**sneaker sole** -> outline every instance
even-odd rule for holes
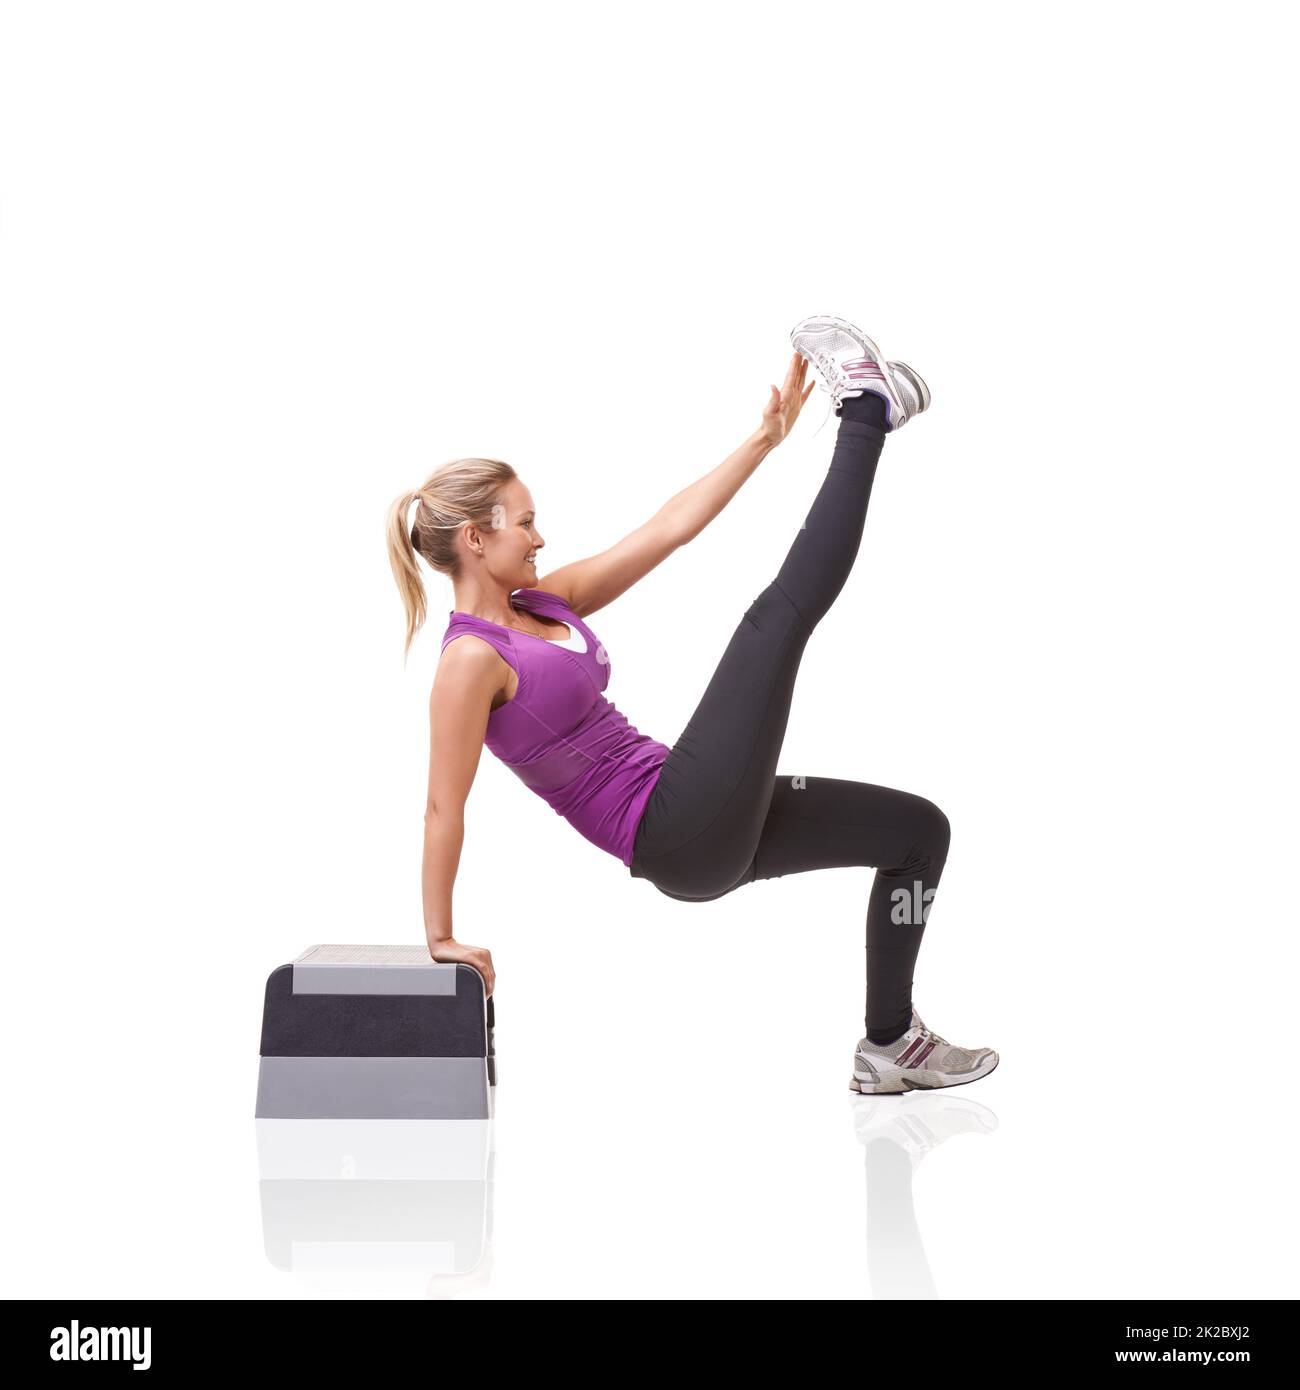
[[[1000,1056],[993,1064],[959,1080],[942,1079],[944,1074],[936,1072],[897,1073],[878,1082],[872,1082],[855,1074],[851,1077],[850,1090],[862,1094],[899,1094],[915,1090],[947,1089],[982,1079],[996,1070],[1000,1060]]]
[[[905,362],[895,361],[893,365],[897,368],[902,370],[917,391],[921,402],[919,413],[923,412],[928,409],[931,403],[931,395],[927,384],[919,374]]]
[[[908,416],[906,405],[898,395],[889,377],[886,360],[875,343],[855,325],[837,316],[825,315],[813,315],[808,317],[837,328],[863,345],[867,354],[880,365],[883,379],[883,384],[892,404],[893,412],[890,423],[891,433],[895,426],[895,421],[900,419],[905,423]]]

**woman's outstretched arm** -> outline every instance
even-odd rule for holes
[[[795,353],[781,391],[774,384],[759,427],[717,467],[669,499],[652,518],[604,552],[563,566],[538,580],[536,588],[561,596],[579,616],[586,616],[607,605],[652,570],[675,549],[693,539],[717,516],[772,449],[786,438],[815,383],[805,384],[807,360]]]

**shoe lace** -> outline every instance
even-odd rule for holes
[[[836,403],[834,393],[827,383],[825,374],[826,368],[818,359],[818,354],[803,353],[802,348],[798,349],[816,372],[819,390],[827,396],[827,409],[826,414],[814,433],[813,438],[818,434],[832,415]]]
[[[928,1028],[924,1030],[929,1038],[937,1044],[948,1046],[953,1045],[945,1038]]]
[[[949,1041],[920,1021],[918,1030],[922,1036],[927,1038],[937,1044],[941,1044],[945,1046],[954,1046]]]
[[[834,409],[834,399],[832,394],[826,390],[827,398],[827,411],[825,416],[815,431],[813,437],[816,437],[832,414]]]

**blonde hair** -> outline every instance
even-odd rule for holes
[[[456,579],[461,566],[456,547],[456,532],[469,521],[487,530],[497,525],[500,492],[518,476],[512,465],[496,459],[462,458],[441,465],[420,487],[397,498],[388,509],[386,527],[389,558],[406,613],[407,627],[404,659],[427,614],[427,599],[416,559],[417,553],[435,570]],[[418,503],[413,522],[408,530],[408,512],[412,502]]]

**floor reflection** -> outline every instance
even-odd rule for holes
[[[480,1290],[490,1281],[493,1171],[492,1120],[318,1120],[258,1119],[257,1128],[261,1208],[266,1254],[271,1263],[320,1293],[453,1299]]]
[[[258,1119],[256,1125],[265,1251],[272,1264],[320,1294],[441,1299],[480,1296],[490,1283],[492,1266],[493,1120],[306,1120]],[[849,1097],[855,1135],[865,1150],[867,1263],[872,1295],[879,1299],[939,1299],[914,1211],[912,1179],[927,1153],[958,1134],[989,1135],[999,1126],[989,1107],[961,1097],[916,1093],[903,1096]]]
[[[856,1137],[866,1150],[867,1265],[873,1296],[878,1299],[937,1299],[941,1297],[934,1283],[914,1211],[912,1179],[925,1156],[948,1139],[961,1134],[990,1135],[998,1126],[997,1116],[986,1106],[962,1097],[916,1092],[903,1095],[850,1097]]]

